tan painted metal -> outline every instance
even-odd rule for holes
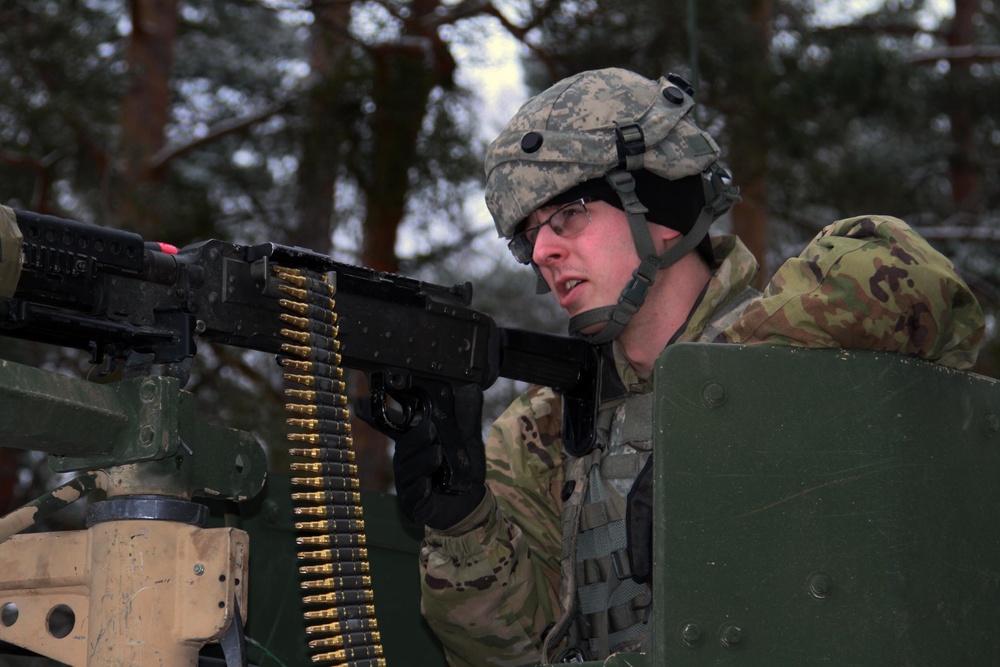
[[[234,528],[203,528],[167,521],[130,520],[105,522],[82,531],[16,535],[0,544],[0,639],[76,667],[183,667],[197,664],[199,649],[207,642],[220,638],[234,619],[234,601],[238,599],[241,610],[247,610],[248,535]]]
[[[17,509],[0,518],[0,542],[34,525],[37,521],[40,510],[38,505],[29,504]],[[68,483],[54,490],[48,494],[53,500],[63,504],[68,505],[82,498],[84,494],[80,487]],[[96,489],[108,489],[108,477],[106,472],[101,469],[87,473],[93,480],[93,484]]]
[[[21,247],[23,236],[17,223],[14,210],[6,206],[0,206],[0,298],[9,298],[14,295],[22,267],[22,252]]]

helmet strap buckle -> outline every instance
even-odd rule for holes
[[[619,297],[620,301],[626,301],[633,305],[636,310],[641,307],[644,302],[650,283],[640,278],[638,275],[634,274],[632,279],[626,286]]]
[[[627,301],[637,310],[641,307],[644,302],[647,293],[655,278],[659,265],[659,258],[653,256],[645,259],[635,270],[632,278],[622,291],[618,302]]]

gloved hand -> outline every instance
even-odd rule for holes
[[[396,442],[393,464],[398,501],[405,516],[415,522],[437,529],[448,529],[465,518],[479,505],[485,494],[485,449],[481,434],[483,398],[482,392],[477,385],[468,385],[443,395],[436,393],[431,398],[432,414],[403,433],[385,433]],[[377,429],[365,404],[362,400],[356,407],[356,414]]]
[[[651,453],[627,495],[626,516],[627,542],[632,571],[632,578],[639,583],[652,583],[652,561],[653,539],[652,533],[653,505],[653,483],[652,464],[653,458]]]

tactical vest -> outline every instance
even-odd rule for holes
[[[552,663],[601,659],[615,652],[640,650],[645,642],[652,605],[651,588],[632,579],[626,532],[626,497],[652,450],[653,392],[627,392],[619,383],[620,393],[601,404],[596,424],[597,446],[589,454],[568,460],[566,464],[562,519],[561,592],[563,609],[569,610],[550,630],[543,645],[543,656]],[[718,311],[697,342],[709,342],[734,321],[759,291],[748,288]],[[555,657],[550,653],[563,637],[568,635],[568,647]]]
[[[577,618],[579,638],[585,642],[588,656],[606,656],[613,652],[640,649],[646,634],[646,624],[652,601],[650,587],[633,580],[627,548],[625,498],[652,449],[652,392],[631,395],[601,410],[601,421],[599,438],[604,454],[591,462],[581,505],[574,563],[578,607]]]

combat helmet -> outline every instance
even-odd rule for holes
[[[705,239],[712,221],[728,210],[738,198],[738,189],[728,183],[728,176],[718,163],[721,151],[712,137],[697,126],[692,117],[693,89],[682,77],[671,74],[654,81],[625,69],[611,68],[580,73],[562,80],[524,104],[489,147],[486,159],[486,202],[501,237],[512,239],[530,213],[566,192],[593,179],[604,179],[616,192],[627,217],[640,262],[628,284],[623,289],[618,303],[578,314],[570,320],[570,331],[575,333],[602,321],[609,323],[591,339],[595,344],[615,339],[641,305],[657,273],[683,257]],[[642,170],[669,181],[702,174],[705,206],[683,240],[661,255],[656,255],[646,221],[647,209],[636,196],[636,181],[631,172]]]

